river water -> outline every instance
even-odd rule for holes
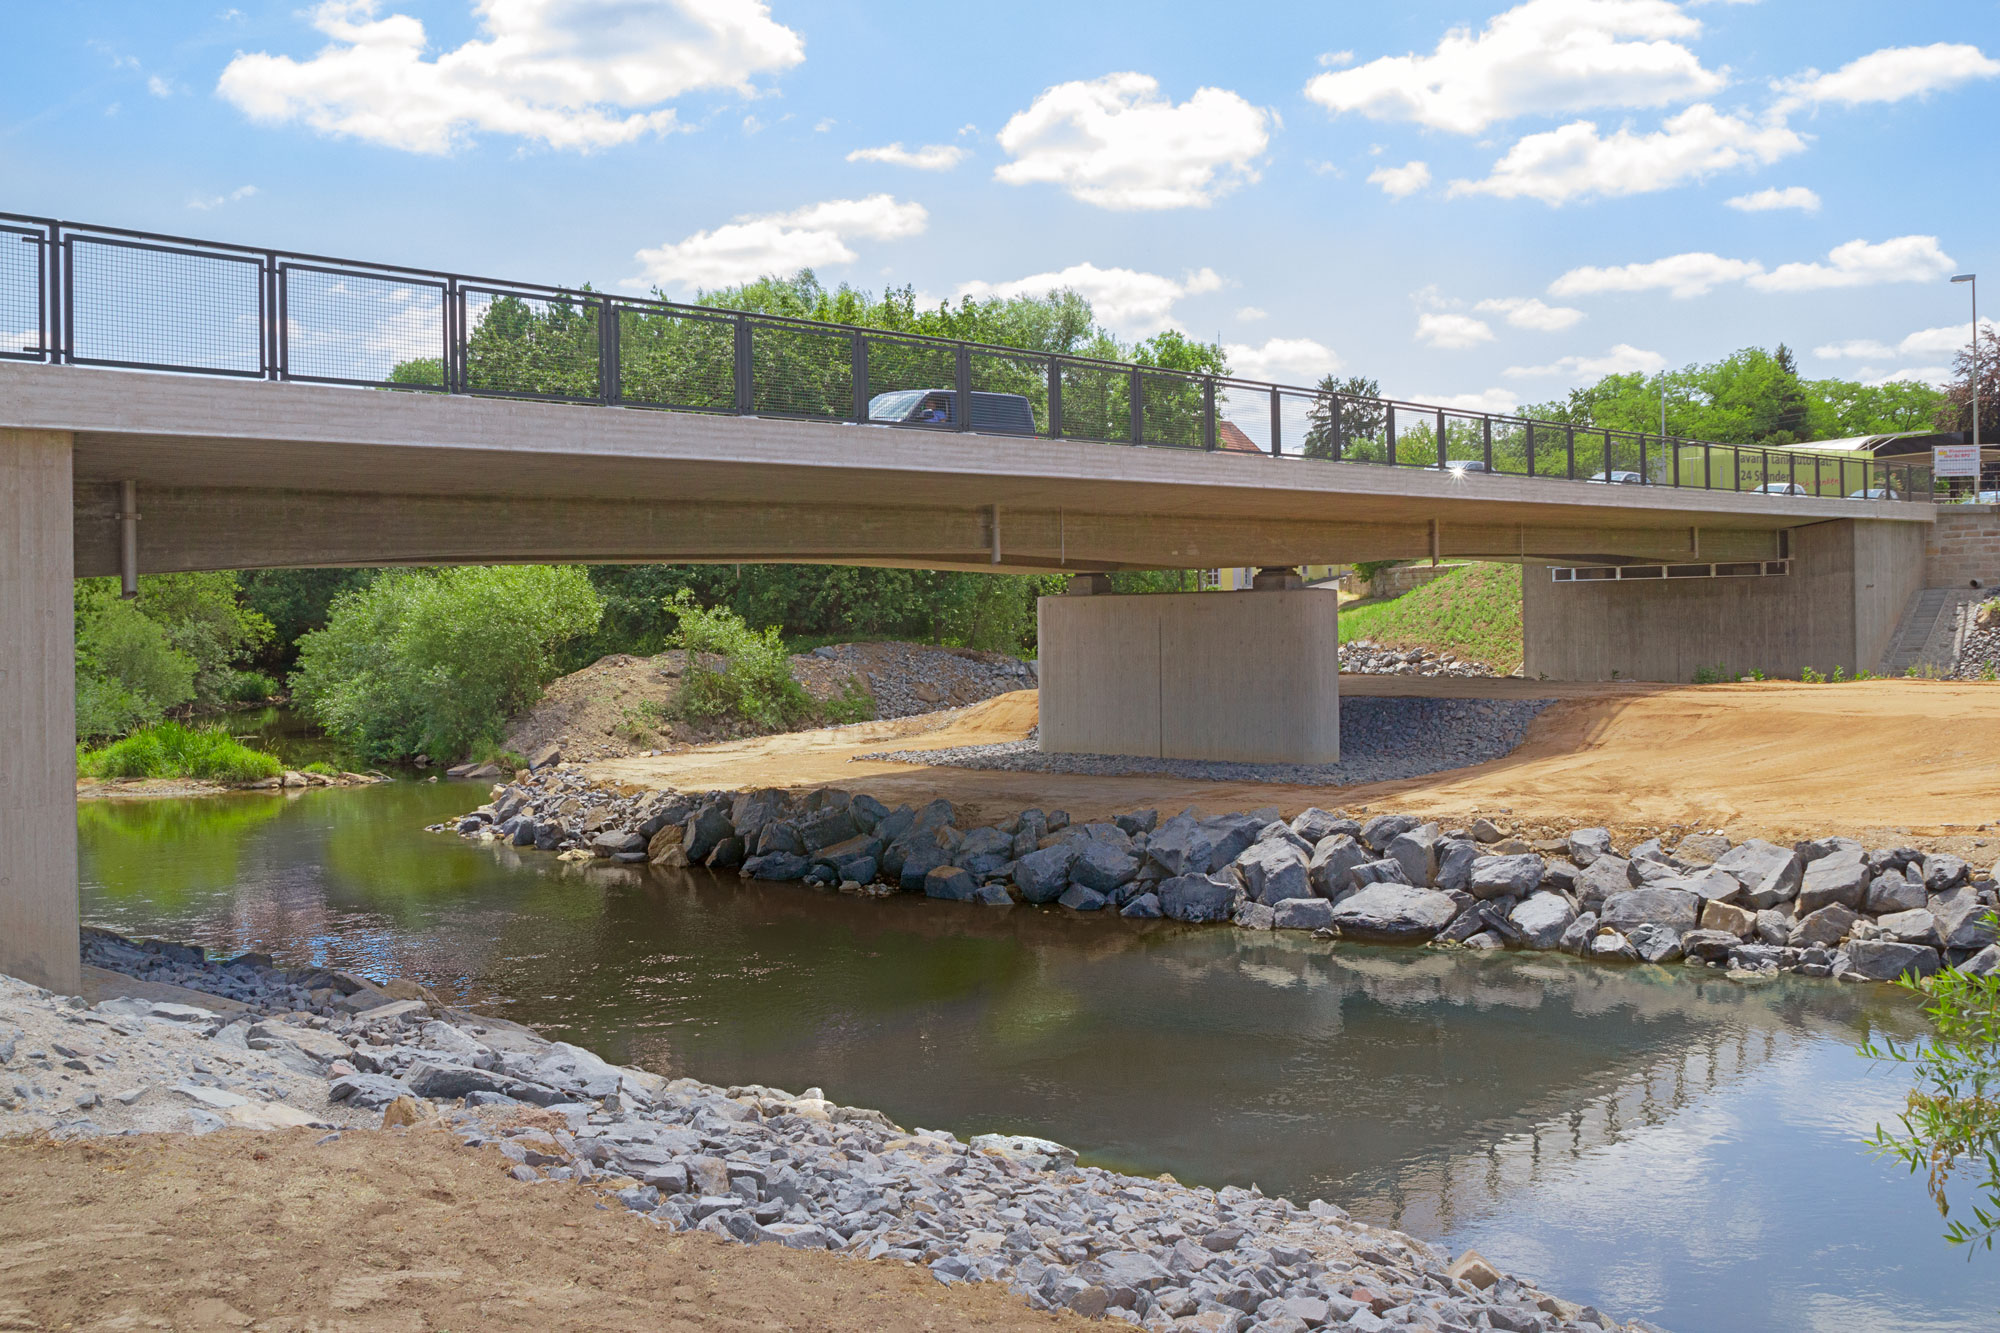
[[[1492,956],[1327,944],[1287,936],[895,898],[871,901],[690,871],[579,866],[421,831],[482,799],[474,786],[401,782],[371,788],[84,805],[78,816],[86,922],[383,976],[404,975],[623,1061],[723,1084],[758,1082],[882,1109],[903,1125],[1047,1135],[1110,1167],[1338,1202],[1358,1215],[1484,1255],[1558,1293],[1680,1332],[1961,1330],[2000,1327],[2000,1260],[1950,1250],[1920,1181],[1867,1153],[1860,1140],[1900,1108],[1905,1083],[1853,1054],[1862,1039],[1918,1033],[1922,1018],[1901,995],[1802,979],[1748,987],[1677,968],[1605,968],[1552,956]]]

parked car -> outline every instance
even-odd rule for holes
[[[1588,481],[1601,484],[1653,485],[1641,472],[1621,470],[1599,471],[1590,477]]]
[[[1884,499],[1898,499],[1902,498],[1899,493],[1889,488],[1874,488],[1860,490],[1850,493],[1846,498],[1855,499],[1875,500]]]
[[[1772,482],[1755,487],[1751,493],[1794,496],[1807,496],[1812,493],[1802,484],[1787,482]]]
[[[870,400],[868,418],[872,423],[956,425],[957,394],[951,389],[893,391],[877,395]],[[974,391],[972,395],[971,424],[973,431],[1034,435],[1037,429],[1032,405],[1026,396],[1013,393]]]

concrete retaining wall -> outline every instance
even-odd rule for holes
[[[75,994],[79,980],[74,724],[72,489],[72,440],[68,433],[0,429],[0,971],[64,993]]]
[[[1369,582],[1369,595],[1381,598],[1390,598],[1400,596],[1454,571],[1466,567],[1463,563],[1433,565],[1423,563],[1393,566],[1377,570]]]
[[[1967,588],[1975,577],[1986,588],[2000,587],[2000,505],[1937,505],[1936,518],[1926,545],[1924,586],[1936,588]]]
[[[1525,674],[1563,680],[1631,679],[1687,682],[1703,666],[1795,678],[1808,666],[1827,673],[1840,666],[1850,673],[1877,668],[1905,606],[1924,581],[1924,530],[1914,524],[1845,520],[1796,528],[1791,532],[1792,573],[1785,576],[1705,579],[1552,583],[1546,566],[1529,565],[1524,570],[1523,601]]]
[[[1040,658],[1040,744],[1044,751],[1251,762],[1335,763],[1339,758],[1338,597],[1329,591],[1305,590],[1178,594],[1057,596],[1041,598],[1038,610]]]

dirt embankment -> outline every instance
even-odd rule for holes
[[[1991,861],[2000,824],[2000,686],[1898,679],[1822,686],[1780,682],[1694,686],[1342,677],[1346,693],[1554,699],[1513,754],[1491,763],[1408,781],[1341,788],[1202,782],[1148,776],[1090,777],[975,771],[858,759],[870,751],[950,748],[1024,738],[1037,719],[1033,692],[1002,695],[916,735],[897,734],[891,724],[744,741],[669,756],[594,765],[592,776],[623,784],[696,790],[837,785],[898,802],[944,797],[970,806],[974,821],[999,818],[1028,806],[1061,807],[1084,819],[1150,806],[1173,811],[1191,804],[1211,813],[1278,805],[1289,814],[1308,805],[1384,808],[1464,821],[1481,814],[1525,831],[1603,824],[1625,837],[1675,829],[1724,828],[1735,838],[1846,835],[1889,846],[1910,838]]]
[[[502,744],[509,750],[530,757],[553,745],[574,762],[667,752],[763,734],[741,719],[688,720],[673,715],[672,703],[682,684],[686,655],[677,649],[649,658],[615,653],[552,683],[538,703],[510,722]],[[791,675],[828,716],[839,716],[843,703],[859,698],[866,701],[868,717],[894,718],[970,704],[1033,681],[1024,664],[1003,654],[916,644],[885,642],[843,644],[791,656]],[[709,665],[722,669],[719,657]]]
[[[593,1330],[686,1333],[827,1330],[857,1333],[938,1333],[957,1329],[1042,1330],[1086,1327],[1076,1316],[1035,1313],[998,1283],[943,1286],[924,1268],[828,1253],[741,1246],[698,1232],[673,1234],[577,1185],[551,1183],[526,1188],[502,1175],[498,1154],[465,1149],[445,1131],[349,1131],[328,1143],[317,1129],[267,1134],[159,1135],[58,1144],[42,1139],[0,1140],[0,1329],[268,1330],[272,1333],[428,1333],[441,1330]]]

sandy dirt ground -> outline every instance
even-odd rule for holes
[[[504,1177],[497,1151],[467,1149],[441,1130],[349,1131],[323,1146],[320,1131],[163,1135],[57,1144],[41,1139],[0,1140],[0,1330],[147,1330],[312,1333],[552,1333],[556,1330],[913,1333],[962,1329],[1039,1330],[1086,1327],[1076,1316],[1037,1313],[994,1283],[943,1287],[923,1268],[815,1252],[743,1247],[702,1233],[672,1234],[575,1184],[522,1185]]]
[[[1008,694],[949,716],[762,738],[662,757],[601,763],[587,770],[605,782],[695,790],[838,785],[912,803],[939,795],[970,807],[971,819],[994,819],[1033,804],[1089,819],[1151,805],[1170,812],[1192,804],[1209,813],[1276,805],[1289,814],[1308,805],[1389,808],[1457,820],[1484,814],[1530,835],[1594,823],[1639,835],[1694,828],[1784,839],[1838,833],[1883,845],[1911,839],[1988,859],[1999,849],[2000,688],[1990,684],[1896,680],[1814,685],[1775,681],[1701,687],[1344,676],[1348,694],[1554,698],[1514,754],[1487,764],[1406,781],[1331,789],[1140,776],[1112,778],[985,772],[858,759],[869,751],[929,749],[1020,739],[1036,721],[1034,692]]]

